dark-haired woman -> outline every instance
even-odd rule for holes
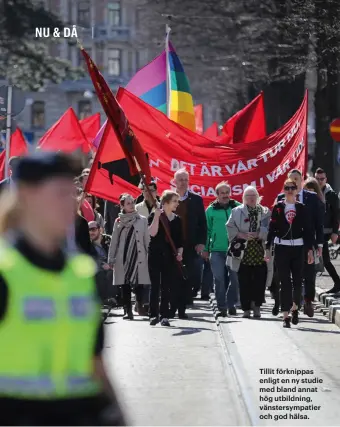
[[[290,328],[291,320],[294,325],[298,324],[298,307],[300,303],[301,295],[301,285],[303,276],[304,258],[305,248],[308,248],[308,264],[314,263],[313,254],[313,239],[311,229],[311,221],[308,210],[304,205],[296,200],[298,189],[294,180],[287,179],[284,184],[284,199],[276,203],[272,211],[266,245],[266,253],[265,258],[267,262],[270,257],[269,250],[274,242],[274,246],[275,261],[281,285],[281,309],[283,313],[283,327]],[[288,315],[292,309],[292,318]]]
[[[77,167],[71,159],[60,153],[41,153],[20,160],[14,175],[16,185],[1,201],[0,224],[0,336],[1,343],[0,364],[0,425],[122,425],[123,420],[117,403],[112,409],[113,391],[106,376],[102,358],[103,338],[100,309],[96,296],[94,279],[95,265],[89,256],[77,253],[69,254],[64,250],[66,236],[74,220],[75,206],[75,191],[73,179],[78,173]],[[18,356],[18,342],[23,353]]]
[[[175,316],[177,309],[179,317],[183,319],[187,318],[185,312],[186,306],[186,302],[178,265],[176,264],[176,260],[181,262],[183,253],[182,233],[181,218],[174,213],[178,207],[179,199],[179,195],[173,191],[167,190],[162,193],[161,201],[162,209],[156,209],[149,217],[149,228],[151,239],[149,250],[149,269],[151,282],[150,303],[150,325],[154,326],[160,321],[162,326],[170,326],[169,318]],[[159,221],[162,214],[168,230],[176,249],[175,254],[166,235],[163,225]],[[161,293],[161,299],[159,304],[159,296]]]
[[[136,295],[136,300],[139,305],[142,306],[143,290],[144,285],[150,285],[150,280],[148,268],[148,248],[150,239],[147,219],[139,215],[135,208],[135,202],[133,197],[128,194],[123,194],[120,199],[121,212],[115,222],[112,235],[108,258],[108,262],[114,269],[114,284],[122,287],[125,313],[124,319],[134,320],[131,298],[131,292],[134,291]],[[141,306],[139,311],[142,312]]]

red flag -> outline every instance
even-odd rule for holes
[[[119,203],[119,196],[123,193],[129,193],[135,198],[141,193],[137,186],[139,182],[139,175],[131,176],[129,165],[118,139],[117,135],[108,121],[104,125],[103,132],[99,146],[86,184],[86,191],[98,197],[118,203]]]
[[[200,134],[203,134],[203,105],[201,104],[194,106],[195,117],[196,127],[196,132]]]
[[[95,114],[81,120],[79,122],[84,134],[90,143],[92,144],[92,143],[100,129],[100,113],[95,113]]]
[[[144,151],[132,130],[126,117],[124,112],[115,97],[102,75],[90,57],[85,50],[81,48],[88,70],[98,97],[107,116],[109,122],[117,135],[118,140],[128,162],[131,175],[139,175],[139,170],[143,173],[148,184],[151,180],[151,174],[148,161]],[[100,158],[98,149],[96,157]]]
[[[40,140],[38,146],[42,151],[62,151],[68,153],[81,149],[84,153],[88,153],[90,150],[90,145],[80,125],[77,117],[73,109],[70,106],[60,118],[43,136]]]
[[[23,156],[27,154],[28,154],[28,150],[26,141],[21,131],[18,126],[15,132],[11,135],[10,146],[10,153],[9,158],[16,156]],[[3,180],[5,177],[5,166],[6,156],[5,149],[0,155],[0,180]]]
[[[207,129],[206,130],[203,134],[205,137],[210,139],[215,140],[219,135],[219,131],[218,124],[217,122],[213,122],[213,124]]]
[[[225,179],[232,186],[232,197],[241,201],[244,188],[248,185],[255,185],[263,197],[263,205],[271,206],[278,193],[282,191],[283,184],[289,170],[296,168],[305,172],[306,167],[307,137],[306,125],[307,121],[307,96],[303,101],[298,111],[284,126],[267,137],[252,144],[231,144],[225,147],[218,145],[213,146],[205,137],[186,129],[170,120],[161,112],[152,107],[125,90],[121,90],[118,99],[128,118],[133,130],[149,156],[152,174],[155,178],[160,192],[173,186],[173,174],[179,167],[186,167],[190,175],[190,190],[201,195],[206,206],[216,197],[214,189],[217,184]],[[117,203],[121,193],[127,192],[136,197],[140,192],[137,187],[115,176],[115,171],[112,172],[114,183],[113,187],[109,179],[111,164],[119,164],[123,167],[124,154],[111,126],[107,126],[100,145],[100,155],[95,158],[101,162],[92,182],[91,193]],[[128,168],[126,160],[125,165],[128,176]]]
[[[231,137],[231,143],[247,143],[260,140],[266,137],[266,126],[264,108],[264,100],[263,91],[254,99],[248,105],[238,112],[225,123],[223,127],[223,132]]]
[[[190,190],[202,195],[206,206],[216,197],[214,189],[217,184],[224,180],[228,181],[232,188],[232,197],[240,201],[244,188],[248,185],[255,185],[263,198],[264,206],[271,206],[278,193],[282,191],[283,184],[289,170],[296,168],[305,172],[306,167],[307,135],[307,95],[294,116],[283,126],[279,130],[264,138],[251,144],[230,144],[226,147],[216,146],[207,146],[207,139],[186,129],[170,120],[162,113],[144,102],[127,91],[122,89],[118,98],[121,105],[128,117],[132,128],[148,154],[150,161],[152,175],[156,178],[159,191],[161,192],[173,184],[173,175],[178,168],[186,167],[190,175]]]

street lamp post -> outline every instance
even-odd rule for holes
[[[6,136],[5,157],[5,178],[9,178],[9,170],[10,148],[11,132],[12,110],[12,102],[13,88],[10,81],[8,82],[7,95],[7,107],[6,116],[7,114],[6,121]]]

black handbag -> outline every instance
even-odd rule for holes
[[[242,260],[248,241],[244,239],[238,238],[234,238],[230,244],[227,255],[232,257],[233,258],[237,259]]]

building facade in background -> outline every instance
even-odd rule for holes
[[[59,16],[68,25],[77,24],[77,33],[84,47],[91,56],[102,72],[113,91],[117,90],[119,86],[124,86],[140,67],[147,63],[147,52],[136,49],[135,44],[136,32],[140,24],[138,12],[135,1],[123,0],[44,0],[43,5],[48,9]],[[16,122],[33,141],[37,142],[47,129],[57,121],[67,108],[72,107],[80,119],[87,117],[96,112],[103,112],[95,95],[92,83],[89,76],[76,81],[64,81],[58,85],[50,84],[43,91],[26,93],[26,106],[22,113],[16,117]],[[81,52],[74,39],[60,39],[60,43],[51,43],[50,47],[52,55],[68,60],[76,67],[86,67]],[[101,113],[103,122],[105,117]]]

